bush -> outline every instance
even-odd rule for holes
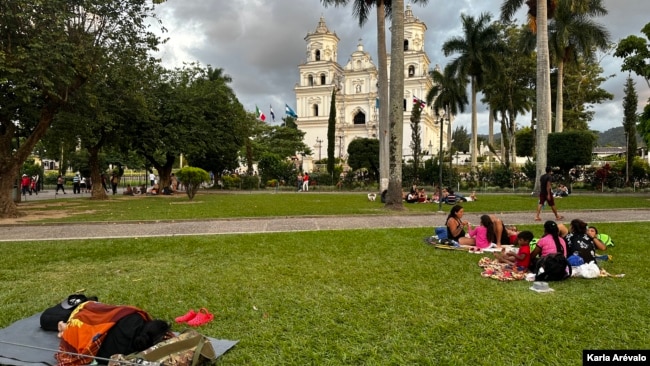
[[[260,181],[259,176],[253,175],[246,175],[241,177],[241,188],[244,189],[250,190],[259,188]]]
[[[239,188],[241,184],[241,179],[239,176],[233,175],[226,175],[221,178],[223,184],[223,188],[228,189]]]
[[[200,168],[190,167],[186,167],[179,170],[176,174],[177,178],[183,183],[186,188],[186,192],[190,200],[194,200],[193,199],[196,193],[197,193],[203,182],[208,182],[210,178],[209,174],[204,170]]]

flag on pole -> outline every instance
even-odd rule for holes
[[[413,104],[417,104],[418,103],[420,104],[420,108],[425,108],[426,104],[426,102],[420,99],[415,96],[413,98]]]
[[[270,106],[270,114],[273,122],[275,122],[275,117],[273,109],[271,105]]]
[[[298,118],[298,115],[287,105],[289,104],[285,104],[285,114],[290,116],[294,118]]]
[[[256,105],[256,117],[262,121],[265,121],[266,119],[266,117],[263,112],[261,112],[259,108]]]

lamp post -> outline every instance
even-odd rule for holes
[[[443,214],[442,207],[442,184],[443,186],[442,177],[442,171],[443,139],[444,121],[445,111],[441,110],[439,113],[440,117],[439,124],[440,122],[440,129],[439,158],[439,187],[440,191],[438,212]]]

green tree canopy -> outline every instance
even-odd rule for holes
[[[548,155],[547,157],[549,166],[557,166],[561,168],[566,175],[568,171],[577,165],[591,165],[593,149],[596,141],[596,136],[592,132],[584,131],[568,131],[566,132],[549,134],[548,139]]]
[[[18,212],[11,196],[14,179],[23,163],[32,152],[37,142],[42,139],[58,112],[95,74],[103,72],[102,67],[112,60],[119,63],[125,61],[120,58],[129,50],[134,54],[142,55],[157,47],[159,40],[150,30],[150,20],[155,17],[151,2],[144,0],[51,0],[45,1],[14,0],[0,2],[0,87],[0,178],[0,217],[16,216]],[[23,142],[18,146],[12,145],[15,139]]]
[[[379,177],[379,140],[367,138],[358,138],[351,141],[348,147],[347,154],[348,152],[348,165],[354,170],[365,168],[374,173],[374,177]]]
[[[635,35],[630,35],[619,42],[614,55],[624,59],[621,70],[633,72],[644,78],[650,88],[650,43],[647,41],[650,40],[650,23],[648,23],[642,28],[641,32],[646,36],[646,39]]]

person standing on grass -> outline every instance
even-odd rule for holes
[[[309,177],[308,173],[305,173],[303,177],[302,190],[302,191],[307,192],[309,189],[309,181],[310,177]]]
[[[546,173],[540,177],[540,189],[539,200],[536,214],[535,221],[541,221],[540,213],[544,204],[547,203],[551,208],[557,220],[561,220],[565,218],[559,215],[555,206],[554,200],[554,196],[552,190],[552,170],[550,166],[545,168]]]
[[[73,178],[73,194],[76,194],[81,193],[81,189],[80,182],[81,182],[79,174],[77,172]]]
[[[114,195],[116,194],[118,185],[119,183],[119,178],[116,173],[113,173],[111,179],[110,184],[111,182],[112,194]]]

